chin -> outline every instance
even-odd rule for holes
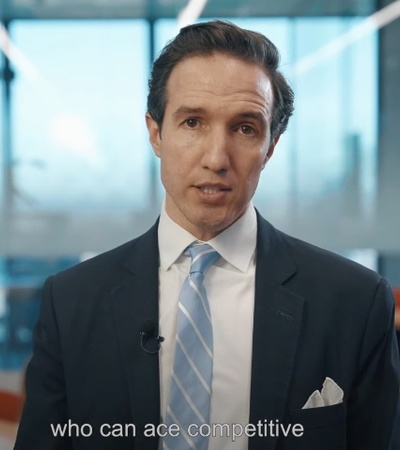
[[[230,226],[232,222],[225,220],[220,220],[216,219],[212,220],[209,216],[208,218],[204,218],[204,220],[200,220],[193,224],[198,233],[209,237],[207,240],[211,239],[223,231]],[[204,240],[206,239],[201,239]]]

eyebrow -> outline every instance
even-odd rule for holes
[[[185,106],[180,106],[177,110],[173,112],[173,116],[175,117],[179,117],[185,115],[194,115],[205,114],[205,109],[200,107],[196,108],[189,107]]]
[[[196,108],[184,106],[180,106],[173,114],[174,117],[179,117],[187,115],[201,115],[206,113],[205,109],[201,107],[196,107]],[[245,111],[238,114],[238,118],[249,119],[254,119],[264,124],[268,121],[265,116],[262,112],[254,111]]]
[[[264,124],[267,123],[267,120],[265,116],[262,112],[248,111],[249,112],[244,112],[239,114],[238,117],[246,119],[254,119]]]

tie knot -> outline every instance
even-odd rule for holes
[[[190,273],[199,272],[205,274],[207,270],[218,258],[220,256],[217,251],[207,244],[202,244],[200,245],[190,245],[187,249],[191,257],[191,262]]]

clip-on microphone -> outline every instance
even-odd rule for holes
[[[150,319],[146,319],[141,327],[143,331],[140,331],[140,343],[141,347],[146,353],[151,354],[155,354],[159,352],[161,346],[161,342],[164,342],[164,337],[160,336],[156,331],[157,327],[155,322]]]

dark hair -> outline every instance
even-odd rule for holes
[[[279,52],[274,44],[262,34],[256,32],[243,29],[229,22],[217,20],[203,23],[199,23],[182,28],[177,36],[166,45],[154,63],[149,81],[149,92],[147,102],[147,111],[155,121],[161,127],[165,112],[167,97],[167,83],[172,71],[177,64],[189,56],[209,55],[216,53],[225,53],[256,64],[262,67],[268,75],[273,88],[274,100],[273,116],[271,126],[271,140],[283,133],[287,126],[289,118],[293,112],[294,93],[282,73],[278,71],[280,57]]]

